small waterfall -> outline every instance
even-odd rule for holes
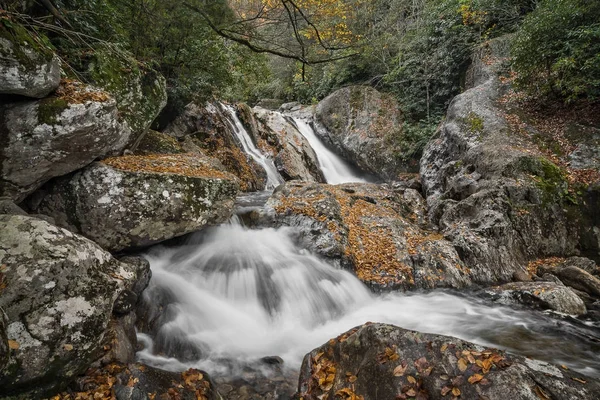
[[[316,135],[311,126],[301,119],[293,117],[294,122],[300,132],[307,140],[315,152],[322,171],[328,184],[337,184],[351,182],[366,182],[365,180],[357,176],[343,159],[328,149]]]
[[[266,190],[271,190],[284,182],[283,178],[279,174],[272,160],[263,154],[255,145],[243,125],[239,119],[235,110],[232,106],[222,104],[222,106],[229,115],[228,121],[236,135],[246,154],[250,155],[259,165],[261,165],[267,174]]]
[[[569,366],[591,375],[598,375],[600,370],[600,345],[588,342],[566,320],[557,326],[556,321],[540,313],[521,311],[439,291],[423,294],[394,293],[374,295],[352,274],[335,268],[294,244],[290,228],[248,230],[233,221],[191,238],[188,244],[174,249],[157,247],[148,255],[153,275],[150,285],[144,293],[145,308],[158,310],[163,319],[151,330],[152,336],[140,333],[140,340],[147,347],[137,355],[146,364],[173,370],[181,370],[194,367],[222,373],[235,373],[237,367],[251,364],[265,356],[280,356],[289,368],[299,368],[303,355],[335,336],[367,321],[390,323],[404,328],[453,336],[481,344],[508,349],[521,354]]]

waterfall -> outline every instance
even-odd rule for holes
[[[362,283],[349,272],[335,268],[314,255],[297,247],[293,241],[291,228],[267,228],[250,230],[234,222],[194,235],[186,245],[176,248],[155,247],[148,255],[153,274],[151,282],[143,297],[146,309],[160,310],[161,320],[151,335],[140,334],[140,339],[147,347],[137,354],[142,362],[167,369],[178,370],[194,367],[224,373],[235,363],[243,365],[265,356],[280,356],[288,367],[298,368],[304,354],[335,336],[367,321],[389,323],[409,329],[453,336],[481,344],[508,349],[521,354],[569,366],[589,374],[598,374],[600,363],[596,348],[573,337],[565,321],[559,328],[554,320],[542,314],[517,310],[439,291],[423,294],[392,293],[381,295],[371,294]]]
[[[337,184],[351,182],[366,182],[365,180],[357,176],[346,162],[340,157],[327,148],[317,136],[310,125],[301,119],[296,117],[292,117],[294,122],[300,132],[307,140],[315,152],[322,171],[328,184]]]
[[[267,175],[267,181],[265,189],[271,190],[284,182],[283,179],[278,172],[272,160],[264,155],[254,144],[250,136],[239,119],[235,110],[232,106],[222,104],[222,106],[229,115],[228,121],[237,138],[241,144],[245,153],[249,155],[255,161],[264,169]]]

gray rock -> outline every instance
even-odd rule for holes
[[[38,101],[9,104],[0,108],[0,118],[6,128],[2,135],[3,146],[0,150],[0,158],[2,165],[0,179],[0,195],[9,196],[18,203],[44,183],[52,178],[64,175],[81,168],[122,146],[129,139],[129,131],[123,128],[118,121],[116,102],[104,93],[90,87],[79,86],[77,95],[81,97],[81,102],[71,102],[55,97],[51,97]]]
[[[289,120],[280,113],[256,107],[252,111],[255,117],[258,121],[254,125],[258,127],[254,134],[256,137],[264,139],[267,143],[265,150],[270,153],[273,157],[275,165],[281,175],[286,181],[291,180],[326,182],[320,169],[316,155],[307,140]]]
[[[359,279],[377,289],[401,288],[406,289],[444,287],[462,288],[471,284],[469,273],[451,244],[438,233],[428,229],[422,218],[424,211],[424,201],[415,190],[409,189],[397,193],[380,185],[370,184],[354,184],[330,185],[311,183],[289,182],[277,189],[267,203],[264,218],[266,222],[278,226],[291,226],[297,229],[298,239],[303,246],[344,267],[353,270]]]
[[[61,76],[61,70],[59,58],[49,49],[40,44],[42,40],[34,36],[13,20],[10,28],[4,24],[0,29],[0,94],[19,95],[36,98],[43,98],[58,88]]]
[[[334,398],[336,393],[349,398],[364,398],[364,400],[421,398],[426,399],[441,399],[450,398],[504,400],[538,400],[542,398],[562,400],[579,399],[596,399],[600,389],[598,382],[574,372],[562,369],[544,362],[513,355],[494,349],[488,349],[451,337],[421,333],[383,324],[367,324],[353,329],[305,355],[301,370],[297,398]]]
[[[6,329],[8,324],[8,320],[4,311],[0,306],[0,375],[4,369],[9,362],[10,358],[10,350],[9,346],[7,333]],[[0,285],[4,280],[4,276],[0,270]],[[0,288],[0,295],[2,291]]]
[[[316,132],[324,142],[332,146],[336,152],[363,170],[389,181],[397,180],[400,173],[407,172],[415,172],[418,168],[418,160],[413,160],[407,163],[401,162],[396,155],[401,149],[390,138],[402,136],[402,119],[398,104],[391,96],[383,94],[368,86],[352,86],[338,90],[323,100],[316,106],[315,119]]]
[[[8,322],[6,328],[7,338],[13,341],[10,363],[0,374],[0,386],[5,394],[27,393],[35,399],[61,389],[78,374],[83,372],[99,354],[103,337],[112,313],[114,300],[134,276],[128,265],[117,261],[91,241],[68,231],[30,217],[14,215],[0,215],[0,265],[4,266],[2,273],[5,284],[0,301],[0,307],[6,311]]]
[[[0,214],[19,215],[27,215],[27,213],[21,208],[14,203],[10,198],[6,197],[1,197],[0,200]]]
[[[527,150],[529,146],[517,135],[512,133],[504,112],[498,105],[497,101],[505,87],[498,77],[497,70],[507,55],[509,38],[501,37],[488,42],[476,52],[469,79],[471,88],[454,98],[448,109],[446,119],[435,137],[427,144],[421,161],[420,174],[428,206],[429,219],[454,246],[465,264],[470,268],[473,281],[485,285],[508,281],[532,259],[560,255],[578,255],[581,234],[591,219],[572,217],[584,214],[574,206],[567,204],[563,198],[568,182],[559,168],[550,161]]]
[[[600,298],[600,280],[588,272],[574,266],[566,266],[568,267],[557,269],[556,276],[566,285],[582,291],[596,298]]]
[[[117,251],[128,248],[146,246],[198,230],[205,226],[224,222],[232,215],[235,196],[238,186],[235,177],[214,169],[202,158],[192,155],[154,157],[150,159],[136,156],[127,156],[111,159],[118,165],[145,163],[151,167],[173,168],[174,173],[162,173],[141,169],[136,172],[124,170],[101,163],[95,163],[71,176],[56,181],[49,187],[46,195],[37,207],[36,211],[54,217],[58,225],[82,234],[108,250]],[[192,170],[185,175],[186,167]]]
[[[583,300],[572,290],[564,285],[551,282],[518,282],[516,283],[510,283],[499,286],[486,289],[484,292],[490,295],[494,301],[507,305],[514,304],[522,304],[543,309],[550,309],[561,313],[578,316],[582,315],[586,313],[586,308]]]

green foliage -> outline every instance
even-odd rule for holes
[[[544,0],[537,9],[526,18],[513,45],[514,67],[518,74],[518,84],[534,95],[559,97],[570,101],[580,98],[597,99],[600,95],[600,2],[585,0]]]

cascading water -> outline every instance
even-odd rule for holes
[[[271,190],[284,182],[281,176],[278,172],[272,160],[265,156],[255,145],[243,125],[239,119],[235,110],[232,106],[222,104],[222,106],[229,115],[229,122],[235,134],[242,146],[246,154],[250,155],[251,158],[264,168],[267,176],[266,190]]]
[[[307,140],[315,152],[322,171],[327,183],[336,184],[351,182],[367,182],[359,177],[354,173],[349,165],[340,157],[327,148],[316,135],[311,126],[301,119],[294,117],[293,120],[299,131]]]
[[[215,372],[229,370],[225,366],[248,364],[265,356],[281,356],[288,367],[298,368],[304,354],[342,332],[368,321],[389,323],[410,329],[453,336],[485,345],[492,345],[537,358],[566,365],[591,375],[598,375],[600,370],[600,345],[583,337],[566,321],[559,323],[541,313],[519,311],[440,291],[424,294],[372,294],[351,274],[333,267],[294,244],[290,228],[248,230],[237,223],[214,228],[209,232],[192,237],[188,244],[175,249],[156,248],[148,255],[153,271],[152,283],[143,296],[150,309],[162,308],[161,319],[151,336],[141,335],[148,348],[138,353],[141,360],[152,365],[174,370],[197,367]],[[164,353],[177,358],[169,358],[158,353]]]

